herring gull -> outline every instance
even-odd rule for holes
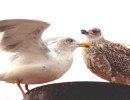
[[[47,42],[41,39],[42,32],[49,26],[49,23],[41,21],[36,20],[20,19],[11,19],[7,20],[1,20],[0,23],[0,53],[4,53],[8,55],[9,55],[7,59],[6,66],[0,66],[3,67],[7,67],[7,69],[1,72],[0,75],[0,81],[5,81],[11,83],[17,83],[17,84],[21,91],[24,97],[25,93],[20,85],[20,83],[25,84],[25,88],[28,92],[29,91],[28,86],[28,84],[39,84],[52,81],[59,78],[60,77],[69,69],[72,63],[73,57],[73,52],[77,47],[88,46],[89,48],[89,44],[84,43],[80,43],[73,39],[68,37],[60,38],[53,38],[50,40],[56,43],[56,44],[53,48],[49,48]]]
[[[98,28],[93,28],[87,31],[85,30],[81,30],[81,33],[86,35],[87,37],[87,38],[86,42],[90,43],[91,47],[92,48],[83,48],[83,52],[82,50],[84,60],[87,66],[91,71],[92,72],[98,76],[102,78],[111,82],[126,84],[130,84],[130,49],[120,43],[116,43],[106,40],[102,34],[101,30]]]

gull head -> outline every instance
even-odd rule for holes
[[[64,51],[72,51],[72,52],[78,47],[90,47],[89,43],[80,43],[74,39],[68,37],[66,38],[62,38],[57,41],[57,46],[58,48],[63,50]]]
[[[81,30],[81,33],[86,35],[89,40],[99,40],[103,38],[103,36],[101,30],[98,28],[93,28],[87,31],[85,30]]]

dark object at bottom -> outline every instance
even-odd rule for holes
[[[23,100],[130,100],[130,86],[128,85],[124,85],[112,83],[100,82],[68,82],[64,83],[59,83],[47,85],[35,88],[28,92]]]

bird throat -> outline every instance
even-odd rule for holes
[[[105,41],[104,37],[102,35],[101,37],[93,39],[87,39],[87,42],[90,43],[91,46],[103,46],[103,45]]]

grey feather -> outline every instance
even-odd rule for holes
[[[64,37],[53,37],[49,38],[43,39],[44,43],[47,45],[54,43],[55,43],[60,39]]]
[[[15,19],[12,19],[8,20],[4,20],[0,21],[0,32],[3,32],[1,33],[0,33],[2,37],[1,41],[0,42],[0,48],[7,51],[14,52],[24,50],[26,51],[28,49],[40,49],[38,50],[44,49],[45,51],[49,51],[49,50],[43,42],[42,42],[41,38],[42,32],[51,24],[49,24],[46,22],[39,21],[35,20]]]

